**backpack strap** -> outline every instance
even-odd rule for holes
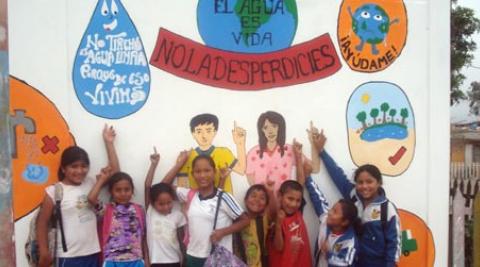
[[[59,183],[55,183],[54,186],[54,200],[55,204],[54,213],[55,221],[56,223],[59,227],[61,235],[61,240],[63,252],[67,252],[68,251],[66,243],[65,235],[64,231],[62,215],[61,208],[61,203],[63,199],[63,188],[61,184]]]
[[[190,189],[188,193],[187,194],[186,205],[185,209],[186,209],[187,212],[188,210],[188,209],[194,197],[196,192],[198,191],[194,189]]]
[[[217,196],[218,197],[217,202],[214,219],[213,232],[216,229],[218,216],[221,204],[223,197],[224,191],[220,189],[219,188],[219,192]],[[210,255],[211,254],[214,252],[215,246],[216,245],[212,244],[211,249]]]
[[[102,248],[104,248],[108,240],[109,235],[112,221],[113,217],[113,207],[111,203],[107,203],[109,204],[106,204],[104,213],[102,229]]]
[[[380,211],[380,216],[382,227],[384,238],[386,242],[387,225],[388,215],[388,211],[389,201],[387,200],[382,203],[381,202]]]
[[[198,190],[192,189],[190,189],[187,194],[186,202],[185,203],[182,209],[182,211],[184,214],[187,220],[187,224],[188,222],[188,210],[193,199],[197,191]],[[185,246],[187,246],[189,242],[189,237],[190,237],[188,229],[188,227],[186,227],[186,229],[184,233],[184,236],[182,241]]]

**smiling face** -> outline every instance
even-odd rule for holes
[[[200,190],[201,189],[207,189],[214,186],[214,183],[215,169],[210,163],[207,159],[201,158],[194,162],[195,163],[192,170],[192,175],[196,182]]]
[[[267,196],[264,191],[260,190],[253,190],[246,198],[245,200],[245,204],[248,211],[254,214],[260,214],[264,212],[268,201],[267,200]]]
[[[202,150],[206,150],[210,148],[212,144],[213,140],[216,135],[217,132],[213,123],[208,123],[210,124],[202,124],[195,126],[195,127],[192,133],[193,137],[196,141],[199,146]]]
[[[271,123],[267,118],[262,128],[263,133],[265,136],[268,142],[277,142],[278,132],[279,128],[278,124]]]
[[[125,204],[129,203],[133,195],[133,188],[131,184],[128,180],[124,179],[122,179],[114,184],[112,187],[110,191],[112,198],[115,203],[121,204]]]
[[[298,211],[301,205],[302,199],[302,192],[300,191],[295,190],[291,189],[288,189],[287,191],[280,196],[280,203],[281,207],[287,215],[291,215]]]
[[[100,11],[100,14],[102,18],[102,26],[105,31],[108,32],[114,31],[117,28],[118,24],[117,15],[119,15],[119,6],[117,3],[118,0],[113,0],[109,1],[105,0],[99,0],[103,2],[102,3]]]
[[[378,196],[379,188],[381,187],[381,183],[377,182],[379,181],[373,177],[370,173],[366,171],[361,171],[358,175],[355,186],[357,191],[364,200],[368,201],[372,201]]]
[[[172,196],[168,193],[164,192],[159,194],[153,203],[153,206],[155,210],[161,214],[166,215],[171,213],[173,206],[173,200]]]
[[[65,177],[62,182],[66,184],[75,185],[77,185],[81,184],[84,180],[89,170],[89,165],[85,162],[81,160],[79,160],[65,166],[61,168],[62,172],[64,173]]]

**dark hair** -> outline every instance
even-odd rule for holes
[[[83,149],[77,146],[71,146],[67,148],[62,152],[60,165],[57,172],[58,178],[61,182],[65,177],[65,175],[62,169],[71,164],[77,161],[81,161],[85,163],[86,165],[90,166],[90,163],[89,158],[87,152]]]
[[[381,172],[380,171],[375,165],[367,164],[361,166],[355,171],[354,176],[354,181],[357,182],[358,177],[362,172],[366,172],[370,174],[379,184],[382,184],[383,181]]]
[[[257,128],[259,140],[259,144],[260,150],[259,157],[263,159],[263,154],[267,147],[267,139],[263,131],[263,127],[267,119],[270,123],[278,125],[278,129],[277,142],[279,146],[282,158],[284,154],[284,148],[286,140],[286,125],[285,120],[282,115],[276,112],[272,111],[268,111],[261,114],[258,119],[257,124]]]
[[[152,203],[156,201],[156,200],[160,194],[165,193],[169,194],[172,198],[172,199],[176,199],[176,195],[172,186],[169,184],[161,182],[154,185],[150,188],[150,202]]]
[[[122,172],[116,172],[109,178],[108,183],[108,190],[110,193],[112,189],[115,184],[123,180],[124,180],[128,181],[132,188],[132,192],[134,189],[134,187],[133,180],[129,174]]]
[[[204,113],[206,114],[201,114],[197,115],[191,119],[190,124],[190,129],[193,134],[195,127],[206,124],[213,124],[214,126],[215,131],[218,131],[218,127],[219,123],[217,116],[210,114]]]
[[[207,160],[210,166],[215,170],[216,170],[216,166],[214,161],[210,156],[205,154],[201,154],[201,155],[196,156],[192,162],[192,173],[197,161],[202,159]]]
[[[302,185],[298,182],[294,180],[287,180],[283,182],[280,187],[279,192],[282,195],[286,193],[290,190],[299,191],[303,194],[303,189]]]
[[[349,226],[352,226],[356,233],[359,234],[361,233],[361,221],[359,217],[358,216],[358,210],[354,203],[352,201],[344,199],[340,199],[338,202],[341,206],[343,217],[343,219],[349,221]]]
[[[266,187],[262,184],[257,184],[250,186],[248,190],[246,192],[244,199],[245,202],[249,196],[255,191],[261,191],[265,194],[266,198],[266,202],[268,205],[269,201],[269,196]]]

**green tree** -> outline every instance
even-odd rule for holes
[[[406,124],[405,122],[406,118],[410,117],[409,116],[409,113],[407,108],[402,108],[400,111],[400,115],[402,118],[402,119],[401,123],[405,125]]]
[[[469,107],[470,105],[470,112],[478,116],[480,113],[480,82],[476,82],[476,81],[471,83],[470,89],[468,93],[468,97],[470,102]]]
[[[477,44],[472,39],[473,34],[480,31],[480,20],[475,15],[474,10],[457,5],[457,0],[452,0],[451,19],[451,105],[458,102],[462,99],[466,99],[466,95],[460,89],[460,87],[463,83],[466,77],[461,72],[463,67],[470,65],[473,58],[473,52],[476,48]]]
[[[373,108],[370,113],[370,115],[373,119],[373,124],[376,124],[376,118],[378,117],[379,113],[379,109],[375,108]]]
[[[361,111],[363,112],[359,112],[356,117],[358,121],[360,121],[362,123],[363,129],[366,129],[367,128],[366,119],[367,119],[367,115],[365,111]]]
[[[391,109],[389,113],[389,114],[391,118],[391,122],[394,122],[394,118],[397,112],[397,110],[395,109]]]
[[[380,108],[383,113],[383,123],[386,123],[386,115],[388,111],[390,108],[389,104],[385,102],[381,104]]]

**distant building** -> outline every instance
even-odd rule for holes
[[[468,123],[459,123],[451,125],[451,162],[458,163],[472,164],[473,163],[480,163],[480,121],[473,121]]]

